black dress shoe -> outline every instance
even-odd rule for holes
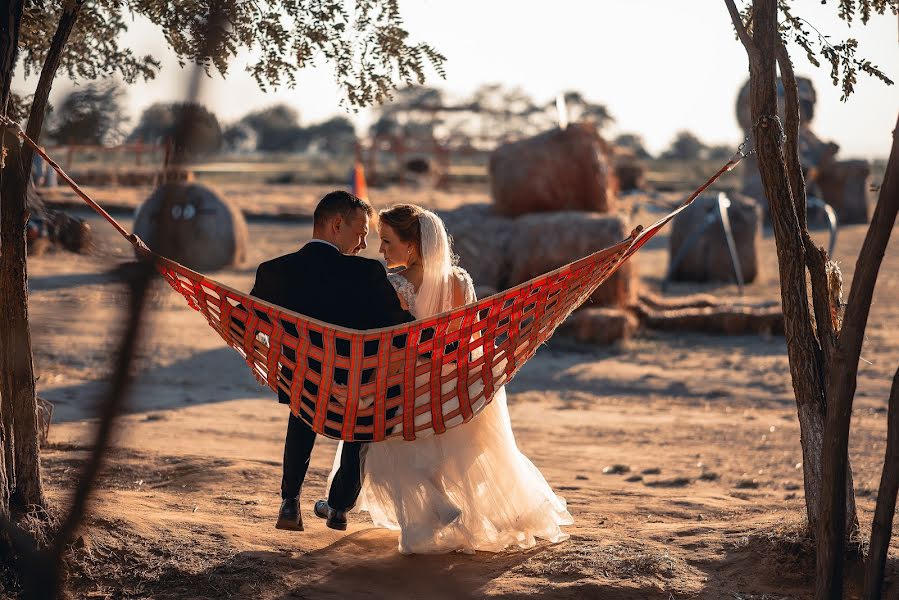
[[[283,499],[276,524],[276,529],[295,531],[304,531],[301,513],[299,509],[299,497]]]
[[[328,518],[327,519],[326,524],[329,528],[342,531],[347,529],[347,521],[346,512],[348,511],[329,508]]]
[[[327,519],[329,514],[329,507],[326,500],[321,499],[317,501],[314,506],[314,514],[318,517],[322,519]]]
[[[314,506],[314,514],[320,518],[326,519],[326,525],[330,528],[343,531],[347,529],[347,524],[346,511],[330,508],[326,500],[318,500]]]

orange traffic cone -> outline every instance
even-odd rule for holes
[[[357,160],[351,172],[351,178],[350,185],[352,194],[368,202],[368,190],[363,166],[361,162]]]

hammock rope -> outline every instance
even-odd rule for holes
[[[495,390],[509,382],[563,321],[642,246],[716,180],[746,157],[742,144],[732,158],[673,211],[646,229],[639,226],[625,240],[505,291],[445,313],[394,327],[361,331],[334,326],[281,308],[226,286],[153,252],[135,235],[124,228],[75,183],[15,122],[0,114],[0,124],[12,129],[24,142],[29,144],[89,206],[104,218],[147,259],[151,259],[168,284],[185,298],[190,307],[203,314],[212,328],[244,358],[257,380],[273,390],[289,394],[291,411],[319,434],[349,441],[379,441],[401,435],[405,441],[440,433],[470,420],[491,401]]]

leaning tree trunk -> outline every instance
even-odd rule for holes
[[[3,0],[0,4],[0,52],[0,112],[5,115],[7,110],[10,94],[13,69],[16,61],[16,53],[24,5],[24,0]],[[6,392],[0,388],[0,446],[0,519],[6,520],[10,517],[8,500],[12,482],[9,478],[14,440],[12,434],[12,428],[5,425],[10,422]],[[5,561],[8,548],[5,536],[0,541],[1,558]],[[16,144],[17,140],[9,138],[8,134],[1,133],[3,146]],[[6,314],[1,299],[5,297],[5,290],[0,285],[0,319]],[[1,169],[0,174],[0,187],[6,182],[6,169]],[[0,220],[4,219],[6,211],[0,195]],[[5,228],[0,225],[0,244],[6,240]],[[5,255],[4,249],[0,246],[0,262]],[[6,352],[0,340],[0,353]]]
[[[897,494],[899,490],[899,368],[897,370],[893,380],[888,406],[887,431],[887,442],[881,480],[872,525],[869,551],[865,574],[864,593],[863,600],[880,600],[882,596],[883,579],[892,530],[892,525],[895,513]]]
[[[823,470],[824,500],[818,538],[816,599],[841,599],[843,579],[843,556],[845,549],[846,514],[842,509],[846,500],[846,476],[848,461],[848,444],[853,400],[856,389],[859,358],[878,273],[899,211],[899,136],[894,129],[893,142],[884,178],[873,215],[857,260],[842,326],[827,374],[828,403],[825,430],[826,445],[824,455]]]

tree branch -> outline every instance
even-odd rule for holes
[[[860,352],[875,285],[884,254],[894,226],[899,208],[899,119],[893,133],[893,143],[877,204],[872,219],[856,264],[856,268],[851,285],[845,317],[839,340],[840,349],[850,356],[857,356]]]
[[[69,37],[74,27],[85,0],[68,0],[64,7],[47,55],[43,64],[40,76],[33,99],[26,128],[26,133],[31,139],[39,142],[53,81],[61,61],[62,55]],[[23,147],[23,161],[26,171],[26,178],[29,178],[33,156],[33,151],[26,143]]]
[[[726,6],[729,12],[732,22],[741,42],[750,58],[750,62],[755,62],[758,58],[758,51],[754,44],[752,37],[750,36],[743,23],[738,10],[732,0],[724,0]]]
[[[892,524],[895,512],[897,496],[899,489],[899,369],[897,369],[893,381],[888,406],[887,421],[887,442],[881,480],[872,524],[868,560],[866,564],[863,599],[868,600],[881,600],[885,566],[892,532]]]
[[[835,339],[835,334],[826,267],[827,258],[826,253],[812,242],[807,229],[806,188],[799,156],[798,144],[800,121],[798,89],[793,67],[782,37],[778,42],[776,50],[776,59],[780,69],[782,86],[784,91],[785,123],[785,133],[784,158],[786,163],[793,205],[798,221],[805,253],[806,264],[811,276],[811,289],[818,337],[826,362],[832,356]]]
[[[843,556],[845,544],[846,513],[845,508],[848,459],[848,443],[853,400],[856,389],[859,357],[878,273],[899,209],[899,119],[893,133],[893,143],[877,205],[856,264],[846,312],[826,381],[828,403],[825,427],[825,439],[828,446],[824,451],[823,476],[823,503],[822,518],[819,524],[819,544],[816,569],[816,599],[841,597],[843,581]]]
[[[780,71],[785,103],[785,142],[784,153],[789,176],[793,202],[801,229],[806,229],[806,187],[799,158],[798,143],[800,122],[798,89],[791,61],[782,38],[779,38],[776,50],[776,58]]]

